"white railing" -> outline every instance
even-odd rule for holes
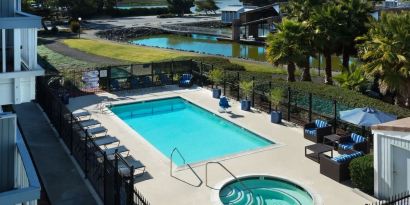
[[[0,200],[1,204],[17,204],[36,205],[38,200],[40,196],[41,187],[33,164],[30,157],[29,153],[22,138],[20,131],[17,128],[16,139],[16,145],[15,170],[14,189],[12,190],[0,193]]]

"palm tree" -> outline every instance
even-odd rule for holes
[[[315,56],[315,47],[313,44],[313,37],[314,33],[312,31],[312,27],[308,26],[307,22],[313,10],[317,7],[322,5],[327,0],[289,0],[284,9],[287,14],[287,17],[299,22],[302,22],[305,27],[306,31],[300,41],[299,46],[304,48],[305,54],[306,55],[305,60],[299,65],[303,69],[301,81],[311,81],[310,70],[310,56]]]
[[[390,92],[395,95],[395,101],[397,104],[399,95],[407,99],[410,95],[410,12],[403,12],[401,13],[387,13],[382,15],[380,22],[373,22],[372,26],[367,35],[364,36],[357,39],[359,41],[363,41],[363,44],[358,45],[359,51],[359,55],[365,63],[363,67],[367,75],[379,78],[379,86],[381,91],[385,93]]]
[[[332,73],[332,55],[338,50],[340,50],[340,45],[341,33],[344,27],[342,23],[344,18],[342,10],[340,5],[333,2],[328,2],[319,7],[316,7],[309,20],[309,24],[314,30],[314,44],[317,50],[324,54],[325,60],[325,83],[331,85],[333,84]]]
[[[350,56],[357,54],[356,43],[355,39],[359,36],[365,35],[368,31],[371,18],[370,14],[374,8],[373,9],[373,4],[365,0],[338,0],[337,4],[341,5],[342,12],[344,13],[344,18],[342,22],[341,22],[344,28],[341,30],[340,37],[341,51],[343,58],[342,64],[344,68],[348,70],[349,66]]]
[[[287,64],[288,76],[288,82],[295,82],[295,76],[296,64],[300,64],[300,63],[305,61],[305,57],[303,51],[299,48],[302,48],[299,46],[301,37],[304,31],[304,27],[301,23],[291,20],[287,19],[283,19],[282,23],[277,26],[278,32],[268,35],[267,42],[266,56],[268,61],[274,64]]]

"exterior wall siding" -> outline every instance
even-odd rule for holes
[[[1,0],[0,3],[0,17],[9,17],[14,16],[15,5],[15,1],[13,0]]]
[[[375,133],[375,147],[376,149],[374,155],[375,171],[374,175],[375,185],[375,195],[381,199],[385,199],[394,195],[393,190],[393,177],[392,179],[393,171],[393,145],[410,151],[410,145],[409,136],[402,138],[396,137],[392,137],[385,133]]]
[[[16,140],[15,135],[16,137],[16,118],[13,114],[13,117],[1,118],[0,116],[0,165],[1,163],[0,170],[0,192],[14,188],[14,158],[16,150],[15,146]]]

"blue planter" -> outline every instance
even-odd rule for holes
[[[271,114],[271,122],[276,124],[280,124],[282,121],[282,112],[278,111],[272,111]]]
[[[241,110],[248,111],[250,111],[251,105],[251,101],[249,100],[241,100]]]
[[[212,90],[212,94],[213,98],[219,99],[221,95],[221,89],[215,88]]]

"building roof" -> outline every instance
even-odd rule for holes
[[[372,126],[372,130],[380,130],[391,131],[406,132],[410,132],[410,117],[406,118],[404,118],[402,119],[389,122],[376,125]]]
[[[220,10],[223,11],[232,11],[236,12],[244,8],[242,5],[231,5],[227,7],[226,7]]]

